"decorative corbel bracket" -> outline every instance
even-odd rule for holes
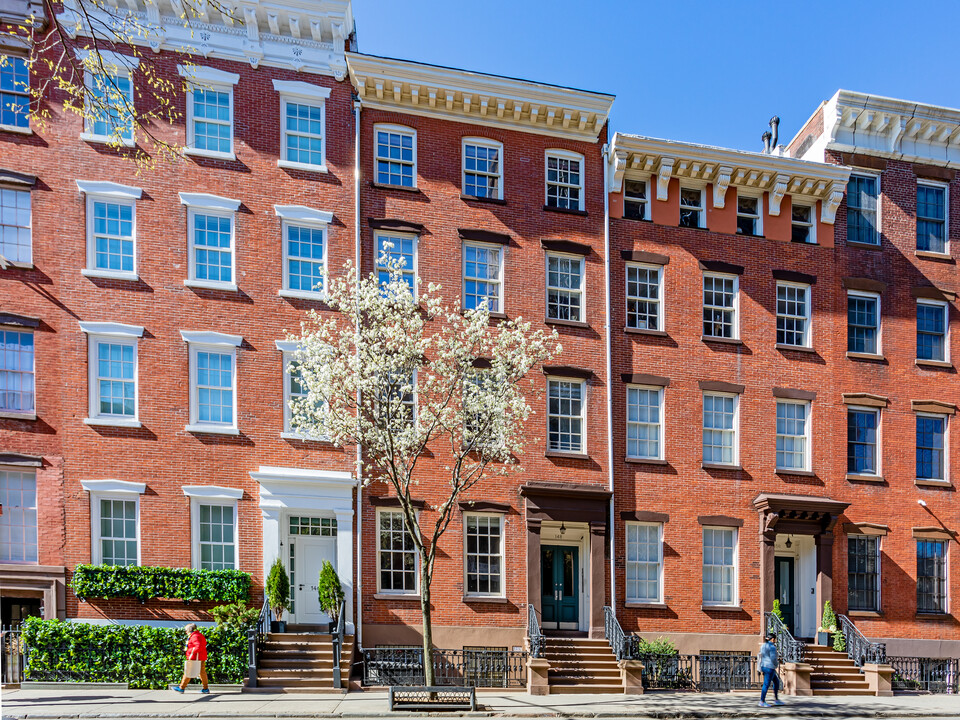
[[[726,192],[730,184],[733,168],[728,166],[722,166],[717,169],[716,177],[713,182],[713,206],[716,208],[724,208]]]
[[[837,183],[831,185],[828,195],[822,200],[821,221],[830,225],[834,224],[837,210],[844,196],[844,186]]]
[[[769,214],[772,216],[779,216],[783,197],[785,196],[789,181],[789,177],[785,175],[777,175],[773,187],[769,193]]]
[[[611,186],[609,190],[612,192],[618,192],[622,189],[623,179],[625,173],[627,161],[627,153],[624,151],[615,151],[613,158],[613,172],[611,178]]]
[[[661,201],[666,201],[668,197],[669,184],[674,166],[675,161],[674,158],[669,158],[663,157],[660,161],[659,167],[657,173],[657,199]]]

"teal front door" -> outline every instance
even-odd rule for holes
[[[544,629],[579,629],[579,567],[578,548],[567,546],[541,546],[541,605],[542,615],[541,624]]]
[[[796,603],[795,596],[794,558],[786,556],[775,556],[775,597],[779,600],[781,612],[785,623],[791,634],[796,635],[794,623]]]

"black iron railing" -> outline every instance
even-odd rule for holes
[[[631,654],[632,644],[629,638],[624,633],[617,619],[614,614],[612,607],[608,606],[604,606],[604,622],[605,636],[618,661],[631,658]]]
[[[433,649],[433,661],[436,686],[497,687],[525,687],[527,653],[496,649],[459,650]],[[425,683],[422,648],[402,647],[386,647],[363,650],[363,685],[368,686],[419,686]]]
[[[535,608],[533,604],[528,604],[528,628],[527,626],[529,644],[530,656],[534,658],[542,658],[544,649],[544,638],[541,631]]]
[[[345,605],[342,599],[338,605],[336,629],[332,635],[333,649],[333,687],[338,689],[343,687],[341,675],[341,657],[344,639],[345,621]]]
[[[945,694],[960,694],[960,658],[933,658],[898,656],[889,656],[886,662],[893,667],[892,687],[894,691]]]
[[[775,642],[780,662],[791,663],[798,663],[803,662],[806,646],[802,641],[796,640],[782,621],[773,612],[765,612],[765,619],[766,634],[775,634]]]
[[[265,635],[269,632],[272,615],[268,600],[265,599],[259,616],[256,625],[248,629],[248,687],[257,688],[257,669],[259,657]]]
[[[644,690],[668,689],[707,692],[728,692],[734,690],[750,690],[759,688],[759,677],[756,669],[757,657],[749,655],[703,653],[699,655],[669,654],[638,654],[634,659],[642,664],[641,674]]]
[[[870,642],[859,630],[848,617],[842,614],[837,614],[840,630],[844,637],[848,656],[861,670],[864,664],[882,664],[886,662],[886,644]]]
[[[23,679],[27,653],[20,625],[3,628],[0,632],[0,684],[19,684]]]

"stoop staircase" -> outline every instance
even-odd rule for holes
[[[303,633],[268,633],[265,638],[257,669],[257,688],[244,687],[244,692],[279,693],[344,693],[348,689],[355,638],[351,635],[344,636],[341,658],[341,668],[342,688],[333,688],[333,647],[331,634]]]
[[[620,670],[615,657],[607,640],[572,637],[545,637],[544,657],[549,661],[548,682],[550,694],[624,693],[624,689]]]
[[[861,671],[846,653],[838,652],[829,647],[816,645],[808,645],[805,650],[804,661],[812,666],[811,679],[811,688],[813,696],[860,695],[873,695]]]

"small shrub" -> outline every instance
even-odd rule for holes
[[[677,648],[670,639],[662,636],[653,641],[649,641],[641,637],[637,646],[638,653],[642,655],[648,654],[663,655],[674,655],[678,654]]]
[[[258,608],[253,607],[249,607],[243,602],[237,602],[218,606],[211,609],[210,612],[216,622],[218,627],[225,627],[246,630],[257,621],[259,614]]]
[[[319,575],[318,590],[320,607],[336,623],[340,604],[344,599],[344,595],[341,582],[335,570],[329,561],[324,561]]]
[[[290,589],[289,578],[281,560],[277,558],[271,567],[266,584],[266,593],[269,605],[277,621],[281,620],[283,612],[289,607]]]
[[[824,606],[821,623],[821,625],[818,631],[826,633],[836,633],[838,626],[838,622],[830,601],[825,601]]]
[[[779,619],[781,623],[785,623],[784,617],[782,611],[779,599],[773,599],[772,614]]]

